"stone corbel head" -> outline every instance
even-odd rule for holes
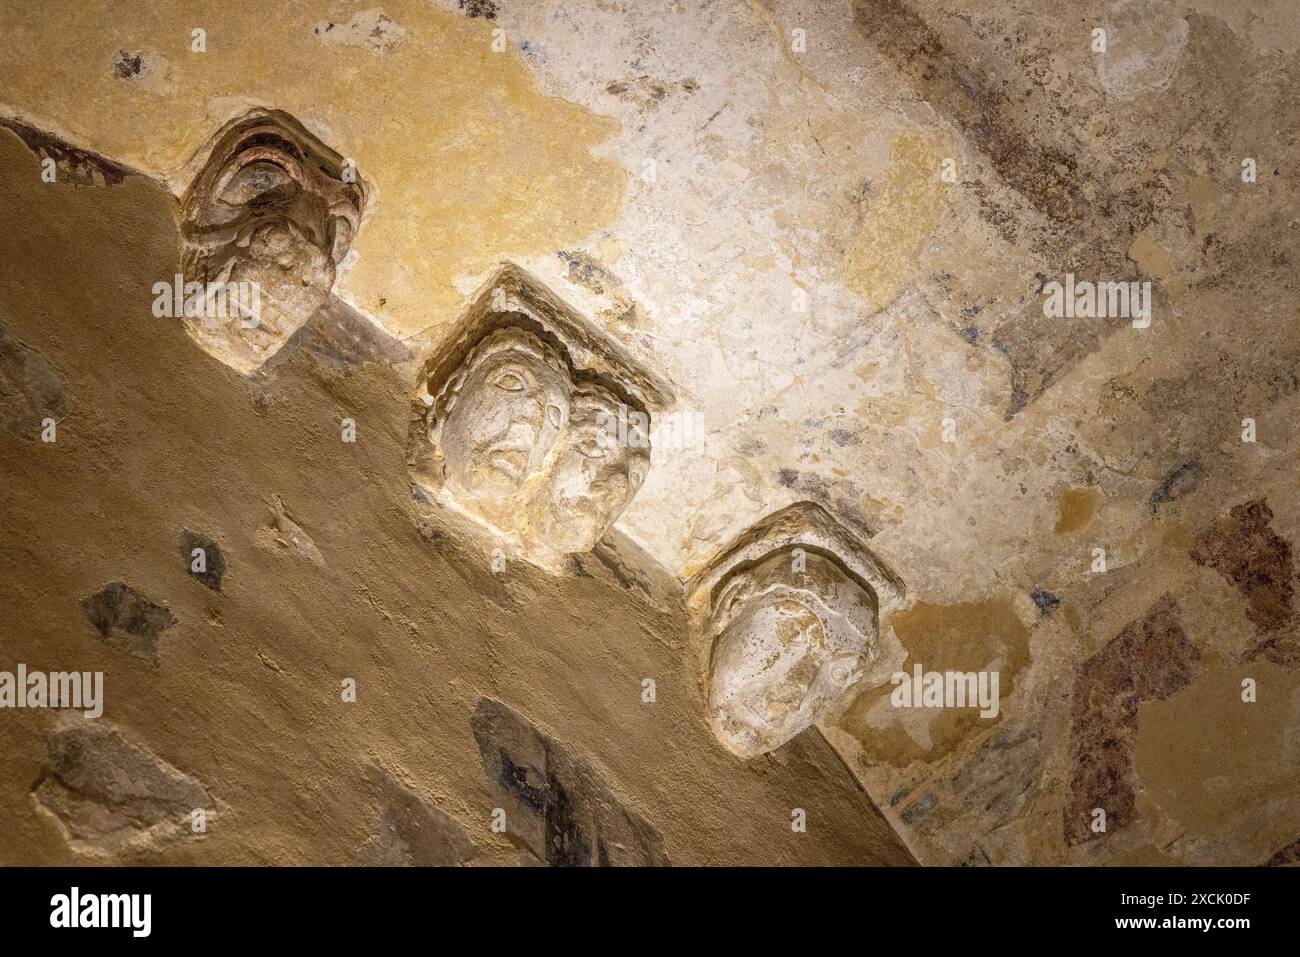
[[[902,600],[904,584],[858,540],[815,503],[801,502],[780,510],[744,532],[692,581],[688,602],[707,653],[708,720],[719,742],[745,760],[772,751],[829,713],[876,658],[880,613]]]
[[[529,486],[538,476],[569,420],[573,384],[571,373],[555,348],[523,328],[507,327],[495,331],[476,344],[463,366],[439,389],[426,419],[428,441],[441,452],[443,484],[448,493],[465,502],[477,502],[480,509],[519,507]]]
[[[667,395],[658,382],[634,367],[621,351],[520,268],[506,263],[480,291],[449,343],[429,360],[422,373],[412,423],[409,461],[416,484],[439,504],[471,517],[535,564],[558,571],[566,555],[590,550],[622,513],[645,479],[650,463],[650,410],[663,404]]]
[[[364,185],[342,158],[286,113],[258,109],[224,127],[214,138],[182,204],[183,266],[188,301],[193,283],[204,285],[205,307],[186,310],[186,329],[204,349],[245,375],[257,371],[325,303],[340,265],[358,230],[367,195]],[[213,303],[214,290],[238,303],[239,310]]]

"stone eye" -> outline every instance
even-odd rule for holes
[[[242,168],[227,182],[220,196],[221,201],[232,206],[261,205],[293,193],[298,187],[290,173],[274,163],[259,161]]]
[[[512,392],[519,392],[524,390],[525,384],[523,380],[517,373],[507,372],[499,376],[494,383],[497,387],[505,391]]]

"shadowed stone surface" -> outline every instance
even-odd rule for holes
[[[459,822],[402,784],[385,769],[372,765],[366,768],[366,783],[381,808],[373,833],[356,851],[357,863],[369,866],[459,866],[475,856],[475,849],[466,830]]]
[[[1072,799],[1064,819],[1067,844],[1078,844],[1104,835],[1090,830],[1093,808],[1105,810],[1107,834],[1130,824],[1136,809],[1131,755],[1136,742],[1139,707],[1143,702],[1166,698],[1187,685],[1200,661],[1200,654],[1190,642],[1180,620],[1178,606],[1170,594],[1155,602],[1144,619],[1132,623],[1081,666],[1075,680],[1072,721],[1073,770],[1071,776]]]
[[[486,774],[507,815],[507,835],[521,842],[546,863],[559,866],[662,866],[670,864],[659,832],[638,813],[624,806],[587,762],[560,743],[544,735],[526,719],[499,701],[481,698],[471,722]]]
[[[110,583],[98,592],[83,600],[81,604],[87,618],[109,645],[155,665],[158,659],[157,643],[162,633],[178,621],[166,607],[154,603],[131,587],[120,581]]]
[[[59,820],[74,851],[107,856],[131,849],[159,849],[192,833],[192,812],[197,809],[211,810],[212,801],[204,786],[140,745],[132,743],[115,727],[107,722],[70,718],[48,738],[48,769],[31,793],[38,806]]]

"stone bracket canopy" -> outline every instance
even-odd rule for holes
[[[688,604],[697,611],[707,605],[717,584],[735,568],[785,548],[801,546],[835,556],[849,572],[870,588],[876,597],[880,616],[902,604],[906,596],[906,587],[902,579],[820,505],[809,501],[800,501],[774,512],[757,522],[739,535],[687,584]]]

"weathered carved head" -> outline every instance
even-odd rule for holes
[[[444,484],[457,499],[496,500],[516,498],[531,477],[538,475],[548,455],[569,420],[571,381],[566,365],[553,348],[533,334],[518,328],[502,328],[481,341],[437,396],[428,416],[428,438],[442,454]]]
[[[570,555],[592,549],[625,510],[648,474],[650,415],[673,401],[669,385],[628,357],[623,349],[517,264],[503,263],[473,296],[451,334],[424,361],[411,407],[406,458],[416,500],[445,514],[450,521],[471,520],[464,528],[492,550],[501,549],[558,575],[571,567]]]
[[[575,389],[568,424],[546,482],[531,504],[531,524],[538,538],[554,551],[561,554],[589,551],[619,517],[645,480],[650,458],[649,438],[640,421],[645,416],[629,415],[628,407],[607,388],[586,382]]]
[[[184,266],[186,284],[256,283],[255,316],[206,317],[186,324],[192,334],[209,351],[246,375],[256,370],[308,321],[329,295],[338,265],[350,247],[364,208],[364,191],[359,181],[346,182],[343,160],[285,113],[258,111],[220,132],[204,166],[186,194],[183,210]]]
[[[798,547],[787,547],[771,553],[752,565],[735,567],[714,591],[709,627],[713,641],[709,680],[709,719],[715,734],[730,751],[747,759],[775,749],[819,719],[862,674],[874,654],[878,630],[877,597],[832,557]]]

